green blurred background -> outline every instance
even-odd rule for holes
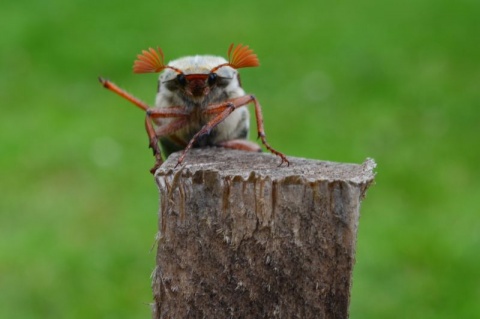
[[[480,314],[480,189],[479,148],[480,96],[480,1],[410,0],[394,3],[378,0],[354,1],[137,1],[128,3],[101,1],[6,1],[0,3],[1,101],[0,132],[0,318],[150,318],[150,274],[154,266],[154,252],[150,252],[156,230],[158,199],[156,186],[148,170],[153,163],[143,126],[143,114],[137,108],[102,88],[96,78],[101,74],[151,104],[154,100],[157,75],[132,75],[131,67],[137,53],[150,46],[162,46],[168,60],[192,53],[225,55],[230,42],[249,44],[260,57],[261,68],[241,70],[244,88],[257,96],[263,105],[266,131],[271,144],[289,155],[323,160],[359,163],[372,156],[378,163],[377,178],[362,206],[350,312],[352,318],[472,318]]]

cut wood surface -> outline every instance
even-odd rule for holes
[[[156,267],[153,274],[153,318],[347,318],[359,215],[360,203],[374,178],[375,162],[369,158],[362,164],[345,164],[288,157],[291,162],[289,167],[277,167],[281,159],[270,154],[236,151],[217,148],[191,149],[182,165],[175,168],[180,153],[172,154],[155,174],[160,193],[159,229]]]

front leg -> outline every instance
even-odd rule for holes
[[[256,98],[252,95],[247,95],[245,96],[239,97],[228,100],[222,103],[210,105],[204,110],[204,114],[218,114],[211,120],[198,132],[191,139],[178,161],[176,166],[180,165],[183,161],[188,151],[200,136],[208,133],[216,126],[224,120],[236,109],[240,107],[245,106],[252,102],[254,102],[258,136],[266,148],[272,153],[280,157],[281,161],[280,166],[285,162],[288,166],[290,163],[284,154],[277,151],[268,144],[264,130],[263,121],[263,117],[260,104]]]
[[[99,82],[107,89],[111,91],[124,98],[143,110],[146,111],[149,107],[147,104],[125,91],[120,88],[112,82],[108,80],[101,77],[99,77]]]
[[[237,108],[234,103],[228,101],[221,104],[221,107],[218,108],[217,115],[200,129],[191,139],[184,150],[177,163],[175,167],[176,167],[182,163],[189,149],[191,149],[194,144],[200,136],[210,133],[212,129],[220,123]]]
[[[107,89],[115,93],[129,101],[146,112],[145,123],[145,127],[149,140],[149,147],[152,148],[155,159],[155,166],[149,171],[153,174],[156,170],[163,162],[159,145],[157,138],[168,135],[184,127],[188,124],[189,114],[183,107],[157,108],[152,108],[134,96],[120,88],[112,82],[103,78],[99,78],[100,83]],[[155,131],[153,120],[156,118],[177,118],[177,119],[165,125],[161,126]]]

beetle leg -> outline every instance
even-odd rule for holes
[[[138,107],[145,111],[150,107],[145,103],[127,92],[123,90],[116,85],[112,82],[108,80],[101,77],[99,77],[99,80],[102,85],[107,89],[117,94],[131,102]]]
[[[189,142],[179,159],[176,166],[180,165],[184,159],[188,151],[200,136],[208,133],[216,126],[220,123],[236,109],[240,107],[245,106],[252,102],[254,102],[258,136],[260,138],[264,146],[272,153],[280,157],[281,158],[281,162],[279,166],[285,163],[289,166],[289,161],[283,153],[277,151],[268,144],[264,130],[263,123],[263,117],[260,104],[256,98],[252,95],[246,95],[241,97],[233,98],[222,103],[210,105],[204,110],[204,114],[218,114],[206,124],[203,126],[201,130],[196,133]]]
[[[160,109],[148,109],[145,119],[145,126],[149,139],[149,147],[153,150],[153,154],[155,158],[155,164],[150,171],[153,175],[163,162],[161,154],[161,150],[159,146],[159,137],[166,136],[188,125],[189,117],[184,117],[175,120],[167,124],[161,126],[155,129],[152,122],[150,111],[157,110]],[[168,113],[168,108],[166,113],[172,116],[172,115]],[[157,115],[160,113],[157,111]]]
[[[146,110],[147,114],[150,118],[168,118],[177,117],[186,118],[190,116],[190,112],[186,111],[184,107],[180,106],[177,106],[173,107],[163,108],[157,107],[153,108],[149,108]]]
[[[217,144],[218,146],[226,148],[233,149],[248,151],[255,152],[261,152],[261,149],[259,145],[253,142],[246,140],[240,139],[236,139],[234,140],[229,140],[218,143]]]
[[[159,139],[160,137],[169,135],[174,132],[183,128],[188,125],[188,118],[184,118],[178,119],[170,123],[161,126],[157,128],[153,132],[153,127],[151,121],[147,116],[145,121],[147,133],[149,137],[149,147],[152,148],[156,161],[154,167],[150,171],[153,175],[158,167],[160,167],[163,162],[159,145]]]
[[[155,166],[149,171],[153,174],[156,170],[163,162],[161,154],[161,150],[159,146],[158,139],[160,137],[168,135],[182,128],[188,124],[189,113],[182,107],[158,108],[150,108],[147,104],[120,88],[110,81],[102,78],[98,78],[104,87],[126,99],[146,112],[145,123],[145,127],[149,140],[149,147],[152,148],[155,159]],[[181,118],[161,126],[155,130],[153,120],[155,118]]]
[[[257,126],[258,138],[260,138],[264,146],[272,153],[280,157],[281,159],[279,166],[280,166],[285,162],[288,167],[290,163],[284,154],[276,150],[269,145],[266,139],[266,137],[263,124],[263,115],[262,113],[260,104],[256,98],[252,95],[251,96],[251,97],[254,103],[255,109],[255,114]]]
[[[232,102],[228,101],[219,105],[219,107],[216,111],[217,115],[201,128],[190,140],[179,159],[175,167],[176,167],[182,163],[188,151],[193,145],[200,136],[207,134],[216,126],[220,123],[237,108]]]
[[[150,171],[153,175],[157,169],[163,164],[163,160],[161,154],[161,152],[158,141],[158,137],[156,135],[153,124],[147,113],[145,117],[145,127],[149,140],[149,148],[153,149],[153,154],[155,158],[155,162],[154,166],[150,170]]]

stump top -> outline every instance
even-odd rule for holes
[[[193,149],[189,151],[182,165],[176,168],[175,167],[181,152],[173,153],[161,167],[156,171],[156,177],[175,174],[182,172],[181,174],[194,174],[200,171],[212,171],[224,176],[234,177],[237,176],[246,180],[253,174],[257,177],[262,177],[269,178],[273,180],[279,180],[287,178],[298,178],[308,181],[313,182],[321,180],[351,182],[357,184],[371,183],[375,177],[374,168],[377,166],[373,159],[367,158],[363,164],[350,164],[306,159],[302,158],[288,157],[290,162],[290,166],[283,165],[279,168],[280,158],[268,153],[259,153],[225,149],[212,147],[212,148]]]

